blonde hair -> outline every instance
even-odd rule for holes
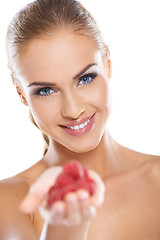
[[[14,78],[18,83],[19,79],[19,73],[17,72],[18,60],[20,56],[23,52],[29,43],[34,39],[53,36],[54,32],[60,29],[67,29],[73,33],[78,35],[84,38],[88,38],[94,41],[98,49],[100,49],[102,53],[102,57],[106,55],[106,50],[104,41],[99,29],[94,19],[91,15],[82,5],[79,1],[75,0],[36,0],[25,7],[16,14],[10,24],[8,28],[6,39],[6,44],[8,60],[8,66],[11,71]],[[43,137],[45,141],[44,155],[46,154],[49,144],[49,138],[46,134],[42,132]],[[30,110],[29,115],[31,120],[34,125],[39,128],[33,118],[31,111]]]
[[[43,154],[43,157],[45,155],[48,149],[49,144],[49,140],[50,141],[48,136],[43,132],[42,131],[42,135],[45,143]],[[34,119],[30,109],[29,110],[29,116],[32,123],[39,129],[40,129],[36,123]]]

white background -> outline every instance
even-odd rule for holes
[[[113,68],[112,86],[113,100],[113,109],[108,124],[112,136],[121,144],[129,148],[145,153],[155,155],[160,155],[160,33],[160,11],[159,0],[136,0],[132,1],[126,0],[95,0],[83,0],[81,1],[94,16],[100,28],[106,43],[110,46]],[[0,179],[12,176],[17,173],[29,167],[41,159],[43,151],[43,140],[39,131],[32,124],[29,119],[28,112],[29,109],[21,103],[13,85],[11,81],[10,73],[7,67],[7,63],[5,49],[5,36],[8,25],[15,13],[22,7],[32,1],[26,0],[6,0],[1,4],[0,23],[0,113],[0,135],[1,139],[0,148]]]

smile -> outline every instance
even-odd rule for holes
[[[91,117],[83,118],[83,119],[72,122],[65,125],[60,125],[65,132],[70,135],[74,136],[78,136],[82,135],[86,133],[93,127],[95,120],[95,112]]]
[[[85,122],[80,124],[81,125],[69,126],[67,126],[65,127],[69,128],[73,130],[77,130],[82,129],[86,126],[87,126],[90,121],[90,119]]]

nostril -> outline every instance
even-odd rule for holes
[[[82,97],[77,94],[77,92],[74,92],[73,89],[69,89],[69,90],[62,94],[61,111],[62,116],[71,120],[76,120],[80,118],[83,113],[84,113],[86,108]]]
[[[73,106],[75,107],[71,106],[67,106],[62,108],[62,113],[63,117],[71,119],[75,119],[75,120],[80,118],[81,115],[85,112],[85,108],[78,106]]]

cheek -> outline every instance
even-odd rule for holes
[[[39,127],[39,128],[43,130],[47,127],[52,123],[53,124],[56,119],[57,121],[57,114],[58,108],[57,104],[53,103],[55,102],[48,99],[40,100],[39,98],[38,100],[34,100],[30,105],[30,108],[34,119],[36,123]]]
[[[97,85],[94,90],[94,93],[92,95],[92,102],[94,99],[94,103],[96,107],[100,110],[104,110],[104,108],[108,110],[110,109],[111,105],[111,94],[108,82],[106,81],[108,80],[102,79],[101,79]]]

